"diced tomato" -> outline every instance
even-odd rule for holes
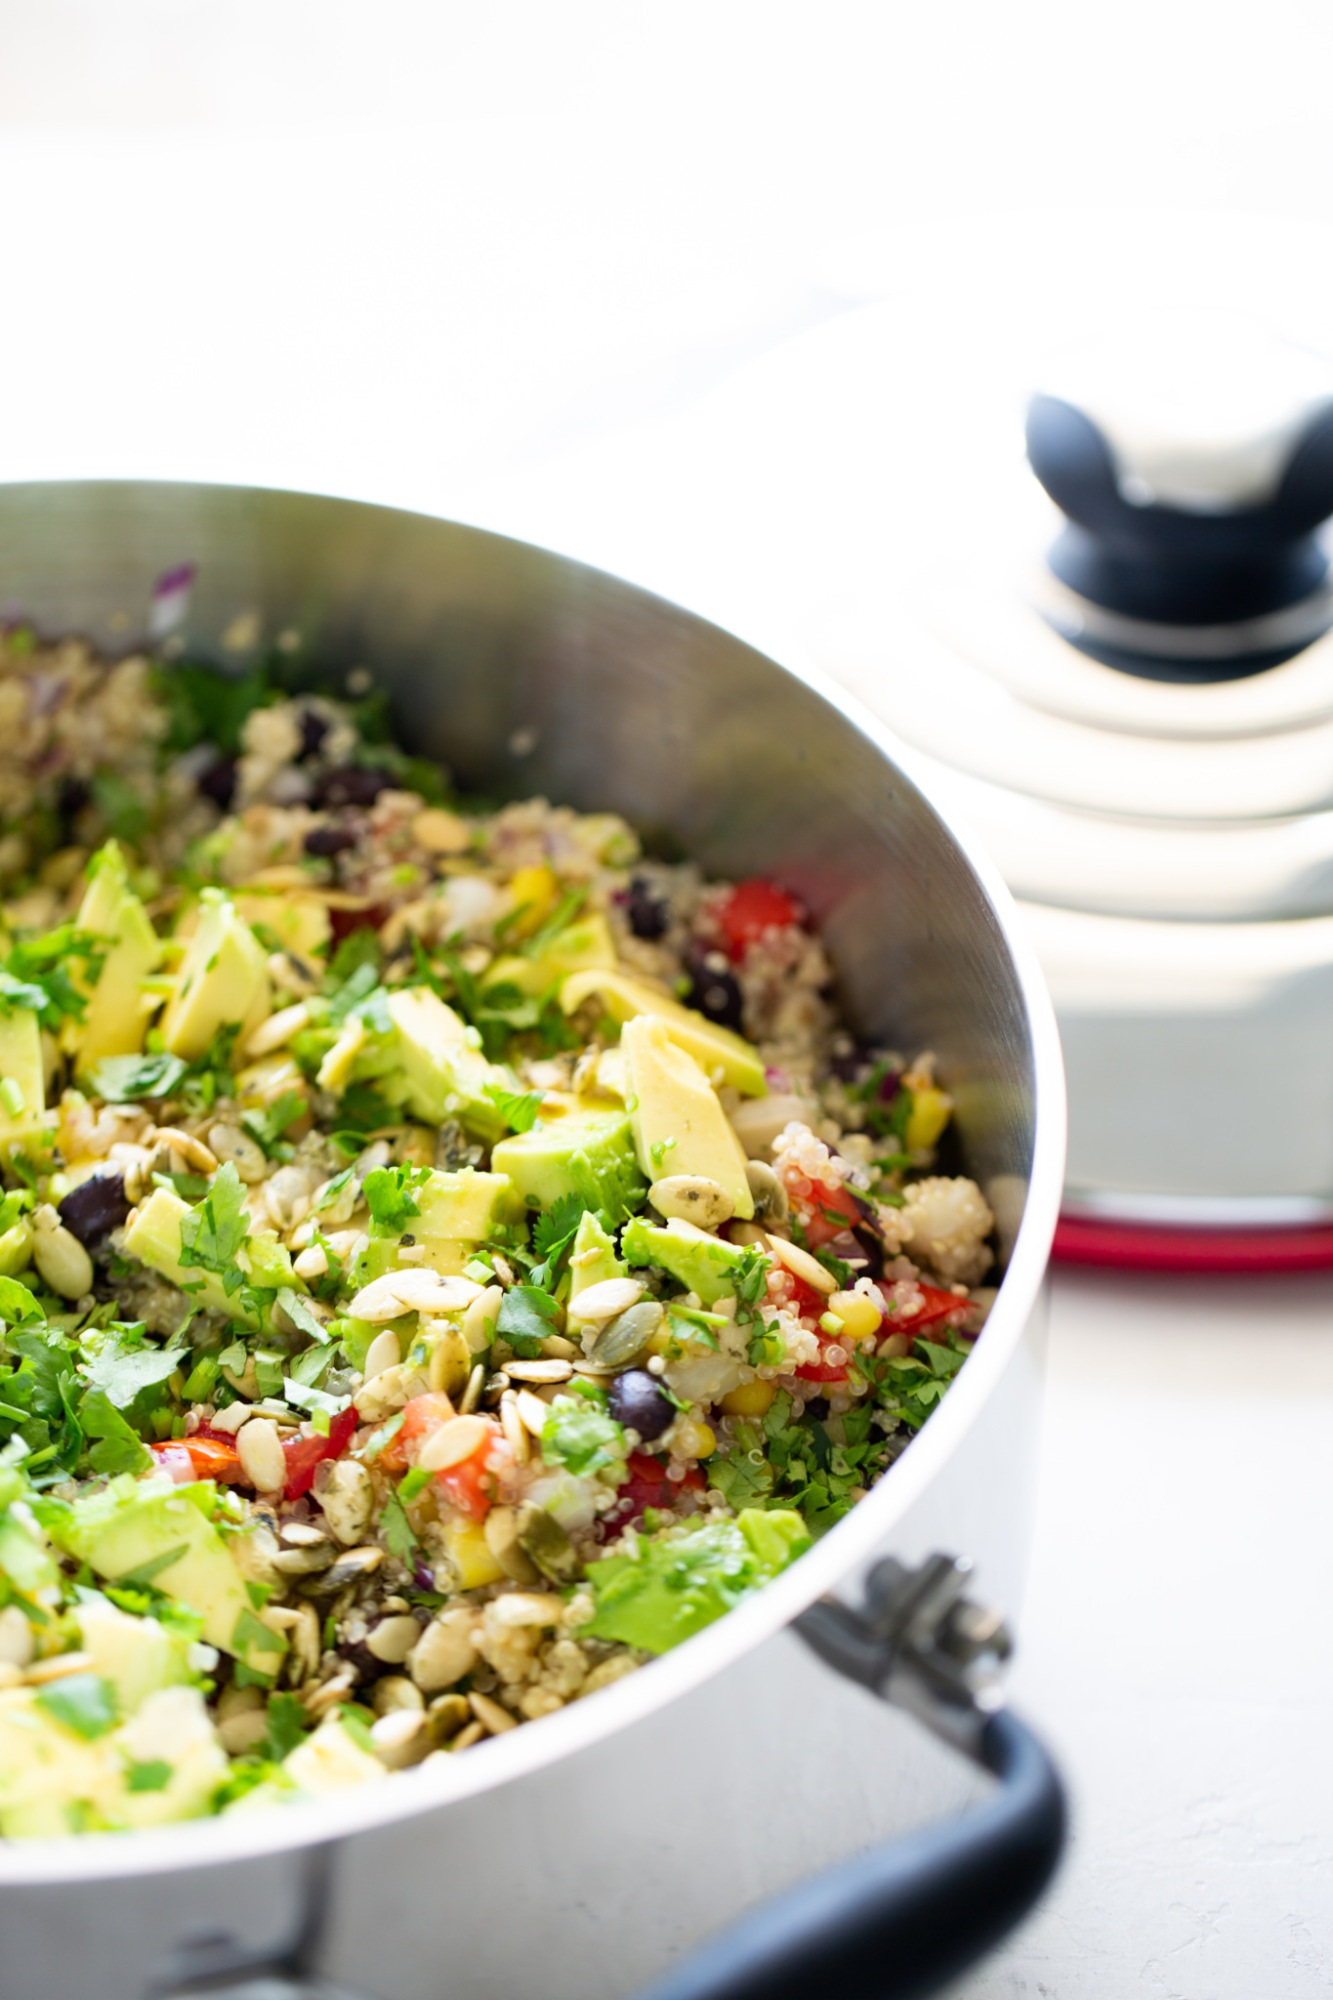
[[[436,1482],[443,1494],[458,1510],[474,1520],[483,1520],[496,1501],[498,1477],[513,1461],[513,1449],[498,1431],[490,1431],[476,1450],[467,1458],[437,1473]]]
[[[916,1335],[929,1327],[940,1331],[940,1324],[951,1314],[962,1315],[968,1308],[968,1300],[953,1293],[923,1283],[919,1285],[923,1305],[917,1310],[909,1313],[902,1310],[890,1310],[885,1327],[885,1332],[902,1331]],[[879,1286],[888,1304],[892,1301],[893,1289],[891,1282],[886,1281]]]
[[[734,963],[742,960],[748,947],[771,929],[784,928],[799,922],[800,914],[796,905],[786,893],[764,878],[752,878],[738,884],[721,904],[716,913],[728,954]]]
[[[801,1365],[792,1372],[799,1378],[810,1382],[827,1383],[846,1380],[848,1364],[844,1362],[835,1366],[824,1362]]]
[[[630,1452],[627,1462],[628,1477],[618,1490],[616,1507],[604,1517],[608,1526],[618,1529],[630,1522],[639,1520],[647,1507],[664,1509],[673,1507],[681,1489],[706,1490],[706,1480],[697,1467],[691,1467],[680,1482],[667,1479],[665,1460],[641,1451]]]
[[[404,1408],[402,1425],[380,1452],[378,1461],[385,1471],[395,1475],[405,1472],[415,1461],[421,1445],[432,1432],[455,1415],[454,1405],[445,1394],[431,1392],[411,1399]]]
[[[172,1440],[150,1446],[159,1470],[169,1472],[176,1484],[193,1483],[199,1476],[195,1469],[193,1458],[182,1441]]]
[[[828,1309],[825,1296],[802,1278],[788,1272],[792,1288],[784,1302],[787,1310],[801,1317],[813,1316],[816,1320]]]
[[[813,1249],[821,1248],[835,1238],[860,1225],[863,1219],[851,1194],[844,1188],[831,1188],[823,1183],[816,1183],[809,1199],[813,1212],[806,1216],[804,1222],[807,1244]]]
[[[213,1433],[202,1425],[199,1430],[181,1440],[152,1448],[159,1454],[176,1451],[183,1447],[188,1454],[196,1479],[211,1479],[223,1483],[249,1483],[240,1461],[234,1438],[224,1433]],[[167,1460],[168,1468],[174,1470],[171,1460]]]
[[[287,1469],[285,1498],[290,1501],[298,1498],[312,1489],[317,1466],[326,1459],[339,1457],[346,1449],[357,1427],[358,1420],[355,1408],[349,1408],[331,1417],[328,1436],[297,1437],[284,1442],[283,1448]]]

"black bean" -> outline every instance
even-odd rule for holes
[[[303,846],[306,853],[316,857],[329,858],[356,846],[357,835],[354,829],[344,825],[326,824],[310,828],[304,839]]]
[[[381,769],[351,766],[337,769],[327,774],[320,788],[318,803],[326,807],[349,806],[371,806],[382,792],[390,787],[392,781],[389,774]]]
[[[884,1248],[882,1238],[877,1229],[873,1230],[868,1226],[856,1226],[851,1233],[864,1258],[865,1269],[857,1275],[867,1276],[876,1281],[884,1275]]]
[[[298,753],[298,761],[316,755],[329,731],[329,723],[318,711],[306,707],[300,713],[301,748]]]
[[[819,1422],[826,1421],[830,1413],[830,1404],[827,1398],[821,1397],[814,1397],[805,1403],[803,1414],[807,1417]]]
[[[58,1211],[63,1224],[84,1246],[92,1246],[127,1219],[132,1206],[126,1195],[122,1174],[116,1170],[96,1173],[81,1183],[60,1201]]]
[[[685,1004],[719,1024],[741,1032],[743,1028],[743,1001],[740,986],[721,953],[696,947],[687,956],[687,965],[693,982],[685,996]]]
[[[627,897],[627,913],[631,929],[637,937],[656,940],[665,934],[670,922],[670,906],[666,899],[655,891],[646,878],[637,875],[631,880]]]
[[[234,796],[237,778],[237,758],[219,756],[196,780],[198,790],[225,811],[229,809]]]
[[[58,796],[57,809],[63,827],[68,830],[78,816],[89,803],[92,795],[88,783],[76,777],[66,776],[61,782]]]
[[[608,1407],[613,1418],[627,1428],[633,1428],[644,1442],[650,1442],[661,1436],[674,1420],[677,1411],[654,1377],[644,1369],[630,1369],[614,1378],[608,1391]]]

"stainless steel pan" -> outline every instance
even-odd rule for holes
[[[956,1970],[1021,1914],[1048,1874],[1062,1835],[1058,1781],[1022,1725],[995,1711],[993,1628],[957,1600],[964,1573],[948,1562],[913,1571],[936,1548],[972,1555],[988,1597],[1016,1610],[1022,1590],[1039,1401],[1043,1276],[1063,1177],[1064,1109],[1059,1050],[1047,997],[997,876],[915,787],[910,760],[845,696],[801,682],[725,633],[618,581],[541,551],[437,520],[310,496],[220,487],[56,483],[0,487],[0,612],[123,650],[182,600],[153,594],[163,574],[194,566],[188,609],[168,643],[239,665],[274,642],[341,674],[363,667],[390,691],[404,739],[476,788],[620,811],[722,874],[773,873],[805,897],[834,955],[847,1012],[863,1033],[939,1052],[969,1164],[999,1215],[1008,1269],[992,1319],[946,1402],[877,1490],[788,1573],[718,1625],[613,1689],[430,1770],[284,1812],[0,1851],[0,1990],[8,2000],[141,2000],[146,1993],[352,1991],[386,2000],[497,2000],[517,1992],[611,2000],[659,1981],[672,2000],[787,1994],[821,1974],[829,1988],[907,1995]],[[865,1691],[903,1701],[965,1752],[970,1764]],[[972,1801],[971,1816],[890,1849],[889,1838]],[[975,1764],[1000,1777],[993,1795],[976,1807]],[[693,1949],[756,1908],[761,1915],[690,1959]],[[790,1634],[800,1620],[834,1674]]]

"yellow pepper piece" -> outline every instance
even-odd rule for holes
[[[533,935],[554,908],[560,896],[560,883],[553,871],[544,865],[519,868],[511,879],[509,886],[515,912],[520,912],[507,934],[514,939]]]
[[[935,1145],[948,1123],[953,1110],[953,1099],[946,1093],[934,1088],[914,1091],[912,1109],[907,1122],[904,1137],[906,1150],[913,1153],[928,1150]]]
[[[448,1526],[445,1537],[447,1551],[457,1571],[460,1590],[472,1590],[500,1580],[505,1573],[495,1559],[487,1543],[482,1525],[477,1522],[461,1519]]]

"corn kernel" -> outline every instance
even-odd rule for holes
[[[838,1330],[854,1343],[878,1333],[883,1316],[880,1305],[865,1294],[851,1291],[835,1293],[829,1302],[830,1316],[836,1316],[841,1324]]]
[[[912,1109],[905,1128],[904,1143],[909,1152],[924,1151],[934,1146],[947,1124],[953,1109],[953,1101],[946,1093],[934,1088],[918,1089],[913,1094]]]
[[[680,1424],[671,1441],[673,1455],[681,1459],[702,1459],[711,1455],[716,1448],[716,1436],[709,1425],[693,1420],[686,1420]]]
[[[518,869],[509,884],[514,912],[521,912],[507,934],[512,938],[526,937],[536,931],[554,907],[560,895],[559,880],[550,868],[543,865]]]
[[[762,1417],[775,1399],[776,1389],[771,1381],[757,1379],[741,1385],[721,1398],[719,1407],[728,1415],[744,1417]]]

